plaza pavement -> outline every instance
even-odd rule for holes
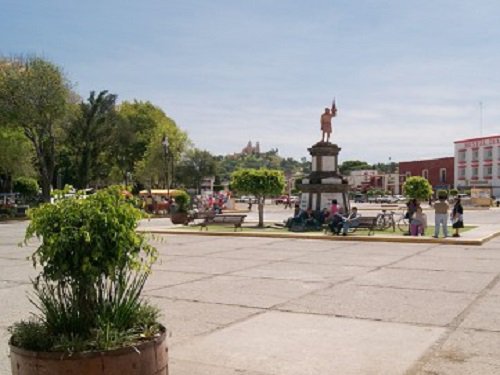
[[[462,244],[369,242],[263,238],[208,237],[193,235],[156,235],[153,240],[161,255],[148,282],[145,294],[163,311],[165,324],[169,330],[170,375],[200,375],[391,374],[500,374],[500,238],[495,238],[478,247]],[[0,223],[0,374],[9,374],[7,325],[28,315],[32,308],[24,295],[30,290],[29,278],[35,274],[26,258],[36,247],[34,243],[27,248],[18,248],[26,222]],[[485,212],[467,212],[468,222],[495,230],[500,229],[500,210],[493,209]],[[164,219],[142,222],[143,229],[169,225]],[[274,207],[269,214],[272,218],[286,215]]]

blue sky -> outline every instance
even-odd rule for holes
[[[307,148],[320,139],[319,118],[324,108],[336,97],[338,108],[332,140],[341,147],[340,161],[358,159],[370,162],[403,161],[453,155],[453,140],[500,133],[500,2],[496,0],[422,0],[312,0],[308,1],[260,0],[152,1],[96,0],[0,0],[0,55],[37,54],[61,65],[80,96],[87,98],[90,90],[106,89],[119,95],[120,100],[148,100],[159,106],[187,132],[195,146],[217,154],[236,153],[250,140],[259,141],[263,150],[278,148],[280,155],[298,158],[308,155]],[[483,103],[482,126],[479,102]]]

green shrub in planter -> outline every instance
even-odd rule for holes
[[[182,191],[177,195],[175,196],[176,212],[179,213],[187,213],[189,206],[190,201],[190,197],[188,193],[184,191]]]
[[[437,191],[437,195],[438,199],[447,199],[448,197],[448,191],[443,189]]]
[[[144,236],[135,230],[142,213],[121,192],[120,187],[112,187],[98,192],[84,199],[77,197],[58,200],[53,204],[45,204],[28,212],[31,220],[26,232],[26,241],[36,235],[42,242],[32,256],[34,267],[42,267],[39,275],[33,280],[34,292],[31,301],[38,311],[33,321],[17,323],[11,328],[13,344],[29,350],[61,351],[105,350],[133,344],[156,335],[161,330],[157,321],[158,311],[141,299],[141,292],[157,255],[156,249],[148,244]]]

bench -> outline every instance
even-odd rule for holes
[[[245,214],[213,214],[211,215],[207,215],[203,222],[200,225],[200,230],[204,229],[208,230],[207,226],[214,224],[230,224],[234,225],[235,232],[239,227],[242,231],[242,224],[247,215]]]
[[[377,217],[360,216],[360,217],[356,219],[358,220],[358,224],[357,226],[352,228],[354,232],[357,229],[368,229],[368,235],[370,236],[374,231],[376,227],[377,219]]]
[[[361,216],[360,215],[357,219],[358,225],[349,228],[349,233],[353,233],[358,229],[368,229],[368,234],[369,236],[374,233],[375,228],[376,230],[377,217]],[[323,227],[325,234],[329,232],[331,228],[327,225],[329,224],[324,224]]]

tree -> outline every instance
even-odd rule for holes
[[[12,189],[12,182],[15,178],[23,176],[35,176],[36,172],[33,170],[32,159],[34,155],[32,145],[19,128],[10,128],[5,126],[0,128],[0,191],[10,192]]]
[[[341,174],[348,175],[351,171],[356,170],[373,169],[369,164],[363,161],[355,160],[351,160],[353,161],[345,161],[341,164],[339,169],[340,169]]]
[[[207,151],[195,148],[187,151],[180,163],[177,174],[180,181],[184,181],[186,186],[195,188],[198,193],[199,193],[203,177],[212,176],[216,173],[216,168],[217,164],[215,158]]]
[[[255,196],[258,204],[259,220],[259,228],[264,226],[263,214],[264,210],[264,203],[266,196],[271,196],[280,194],[283,190],[285,185],[284,177],[282,172],[278,170],[260,169],[242,169],[233,173],[232,176],[231,185],[233,189],[242,194],[251,194]]]
[[[70,95],[68,84],[60,69],[55,65],[42,59],[34,57],[25,59],[0,59],[0,121],[15,127],[19,127],[32,144],[35,155],[35,164],[40,177],[43,199],[49,202],[51,186],[54,177],[56,150],[56,134],[67,113],[67,105]]]
[[[20,193],[25,201],[30,201],[34,199],[37,195],[39,190],[39,186],[36,180],[32,178],[26,177],[20,177],[14,180],[14,191]]]
[[[97,96],[92,90],[87,102],[82,101],[79,105],[79,110],[75,118],[66,127],[66,142],[74,170],[74,185],[78,188],[82,189],[87,187],[91,181],[109,175],[109,170],[108,155],[111,155],[111,138],[113,127],[116,122],[115,108],[115,104],[117,96],[106,91],[101,91]]]
[[[147,118],[143,120],[151,121],[151,128],[146,142],[145,149],[140,160],[136,161],[134,168],[136,178],[142,183],[149,186],[159,185],[170,186],[174,172],[175,166],[179,161],[184,150],[189,143],[189,141],[186,133],[178,128],[175,122],[171,119],[159,108],[149,103],[145,103],[147,109],[141,114]],[[168,139],[168,153],[166,156],[164,151],[163,141],[165,137]]]
[[[422,177],[418,176],[414,176],[406,179],[403,185],[403,192],[407,197],[416,199],[421,200],[427,200],[432,194],[432,187],[428,180]]]

